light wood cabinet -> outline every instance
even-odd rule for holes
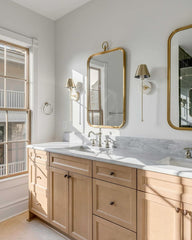
[[[136,190],[125,187],[110,183],[95,179],[94,178],[93,185],[93,213],[108,220],[118,224],[133,231],[136,231]]]
[[[177,201],[172,200],[159,196],[147,193],[142,192],[138,192],[137,211],[138,227],[137,240],[160,240],[164,239],[169,240],[185,240],[181,238],[182,232],[182,226],[181,224],[182,218],[181,203]]]
[[[66,171],[62,169],[50,168],[50,223],[54,226],[78,240],[92,240],[92,179],[86,176]]]
[[[80,240],[158,240],[164,239],[169,240],[192,240],[192,179],[183,178],[154,172],[135,169],[111,164],[52,153],[48,153],[44,151],[28,149],[29,169],[29,216],[34,214],[41,218],[65,234],[73,239]]]
[[[52,153],[50,155],[50,166],[53,167],[66,170],[67,171],[69,171],[92,177],[92,162],[91,160],[74,157],[60,154]]]
[[[182,240],[191,240],[192,238],[192,204],[184,203],[183,206],[183,219],[182,221],[183,227]]]
[[[68,216],[68,210],[69,206],[68,195],[69,190],[68,187],[68,180],[67,175],[68,177],[68,172],[63,170],[54,168],[50,168],[50,223],[62,231],[66,233],[70,232],[69,231]]]
[[[93,164],[93,177],[99,179],[113,183],[128,187],[136,189],[136,169],[117,165],[100,162],[94,161]]]
[[[40,217],[46,221],[49,221],[49,200],[48,202],[49,194],[49,189],[48,182],[49,178],[48,161],[48,153],[41,151],[36,151],[32,149],[28,150],[29,161],[29,211],[34,214]]]
[[[93,240],[136,240],[136,234],[124,228],[96,216],[93,216]]]
[[[78,174],[69,172],[69,177],[70,175],[69,182],[69,234],[73,237],[78,240],[91,240],[92,238],[92,179],[86,176],[85,176]]]

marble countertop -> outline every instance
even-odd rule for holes
[[[174,156],[173,154],[169,155],[161,149],[161,151],[152,151],[141,148],[132,147],[128,147],[125,149],[111,149],[101,148],[78,144],[65,142],[51,142],[47,143],[28,145],[28,148],[30,148],[56,153],[82,158],[120,165],[130,167],[162,173],[167,174],[179,176],[188,178],[192,178],[192,159],[187,159],[183,157]]]

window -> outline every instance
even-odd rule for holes
[[[29,98],[29,49],[9,43],[0,40],[0,178],[8,177],[18,175],[26,172],[28,167],[27,162],[26,146],[30,141],[30,121]]]

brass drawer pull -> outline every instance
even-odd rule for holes
[[[176,212],[179,213],[181,209],[179,208],[175,208]]]
[[[39,156],[37,156],[35,157],[41,159],[43,157]]]
[[[110,175],[113,176],[116,174],[113,172],[111,172]]]
[[[39,176],[35,177],[38,179],[41,179],[41,177]]]
[[[113,201],[109,203],[111,204],[110,205],[112,206],[116,203]]]

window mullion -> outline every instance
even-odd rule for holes
[[[4,77],[4,106],[6,109],[7,103],[6,104],[7,101],[7,90],[6,92],[7,86],[6,81],[6,77]],[[7,60],[6,62],[7,54],[7,49],[5,45],[4,52],[4,76],[6,76],[7,70],[7,64],[6,66]]]
[[[5,130],[6,133],[5,138],[6,136],[5,140],[6,144],[5,142],[5,153],[6,167],[6,175],[8,175],[9,174],[8,169],[8,111],[6,111],[6,132]]]

